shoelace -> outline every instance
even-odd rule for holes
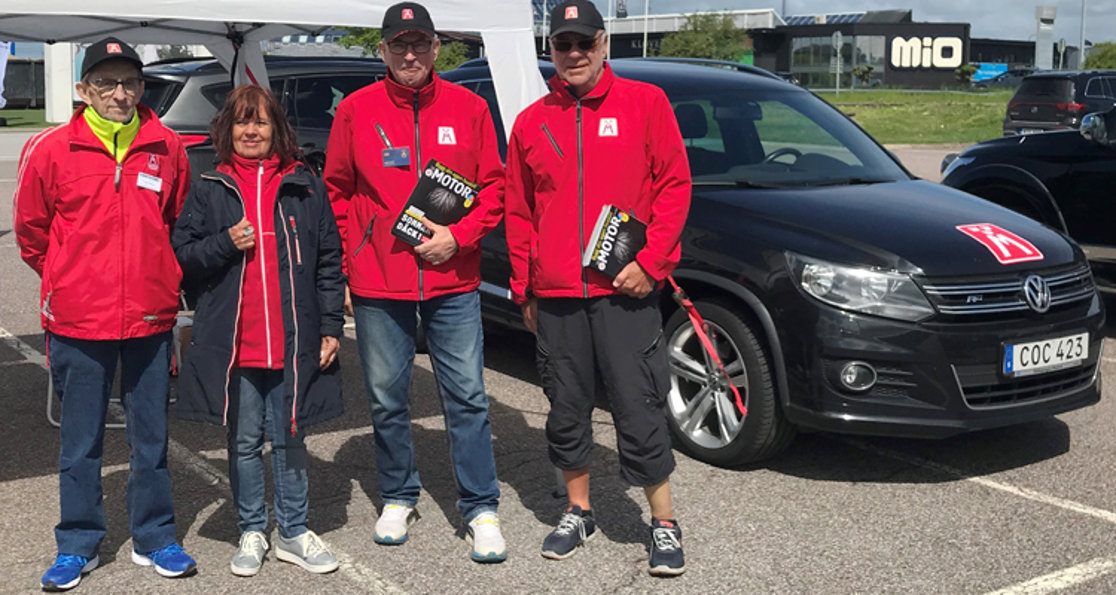
[[[305,549],[306,557],[311,557],[324,552],[328,551],[326,547],[319,537],[315,533],[308,531],[305,535]]]
[[[389,514],[399,514],[406,518],[409,514],[406,506],[397,504],[386,504],[383,509],[383,515],[386,516]]]
[[[59,555],[54,565],[54,566],[63,567],[83,567],[88,563],[89,559],[74,555]]]
[[[493,525],[499,528],[499,520],[498,516],[492,513],[485,512],[478,515],[472,522],[473,525],[479,525],[484,524]]]
[[[682,547],[673,530],[666,528],[655,528],[652,534],[652,538],[656,549],[663,551],[673,551]]]
[[[582,540],[586,539],[586,527],[582,516],[572,513],[567,512],[561,517],[555,533],[559,535],[567,535],[571,533],[576,529],[579,533],[579,535]]]
[[[240,545],[240,549],[254,553],[267,550],[267,543],[263,535],[256,532],[249,532],[244,535]]]
[[[149,558],[158,562],[157,560],[183,553],[183,549],[179,544],[175,543],[167,546],[150,554]]]

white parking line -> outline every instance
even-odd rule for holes
[[[344,575],[346,579],[360,586],[364,592],[379,593],[406,593],[403,589],[381,576],[373,569],[357,561],[351,556],[331,545],[331,550],[341,563],[338,572]],[[225,487],[229,486],[228,475],[218,469],[203,457],[196,454],[177,441],[168,439],[168,458],[193,472],[209,485],[214,486],[220,484]],[[10,347],[31,361],[45,368],[46,364],[45,357],[39,352],[0,326],[0,342]]]
[[[1097,558],[1072,567],[1057,571],[999,590],[992,592],[986,595],[1040,595],[1060,591],[1116,571],[1116,555],[1105,558]]]
[[[1066,510],[1095,517],[1110,523],[1116,524],[1116,513],[1035,491],[975,476],[953,467],[904,453],[874,446],[855,438],[844,438],[845,442],[878,455],[935,471],[979,484],[986,487],[1002,491],[1023,498],[1054,506]]]

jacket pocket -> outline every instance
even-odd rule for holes
[[[302,259],[299,234],[298,233],[297,223],[295,218],[293,215],[288,217],[288,221],[290,226],[290,232],[294,242],[294,251],[296,259],[296,264],[301,267],[302,263]]]
[[[370,241],[373,230],[374,223],[376,219],[375,213],[370,219],[363,237],[361,241],[353,252],[353,257],[356,257],[366,244]]]
[[[542,129],[559,158],[564,158],[564,154],[553,135],[545,123],[542,125]]]

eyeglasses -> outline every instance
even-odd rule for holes
[[[578,49],[584,52],[588,51],[594,48],[600,39],[600,35],[589,38],[576,40],[578,41],[550,39],[551,46],[554,51],[563,52],[570,52],[572,48],[575,44]]]
[[[124,92],[128,95],[136,95],[142,84],[142,79],[135,77],[131,77],[123,80],[117,79],[96,78],[89,81],[89,83],[100,95],[105,96],[111,95],[115,90],[118,85],[123,87]]]
[[[387,44],[388,49],[392,54],[399,55],[406,54],[409,50],[415,54],[425,54],[431,50],[433,42],[430,40],[421,40],[413,42],[392,41]]]

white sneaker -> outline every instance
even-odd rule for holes
[[[230,563],[231,572],[235,575],[244,577],[253,576],[259,572],[269,546],[264,533],[257,531],[248,531],[241,535],[238,549]]]
[[[374,541],[379,544],[390,545],[398,545],[407,541],[409,527],[420,518],[418,511],[413,507],[397,504],[385,504],[380,516],[375,525],[374,536]]]
[[[481,563],[495,563],[505,561],[507,556],[506,544],[501,532],[499,517],[495,511],[486,511],[477,515],[468,523],[467,528],[466,538],[472,546],[471,559]]]
[[[309,530],[298,537],[287,539],[277,533],[275,542],[276,546],[275,555],[279,560],[295,564],[310,572],[319,574],[331,572],[337,569],[339,565],[338,561],[325,544],[314,532]]]

